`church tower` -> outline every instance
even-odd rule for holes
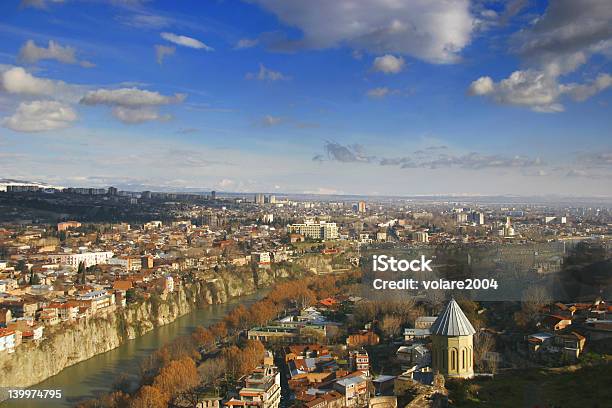
[[[474,356],[473,337],[475,330],[470,322],[454,299],[451,299],[444,310],[438,317],[431,328],[432,348],[432,367],[434,372],[438,372],[447,377],[456,378],[472,378],[474,375]]]

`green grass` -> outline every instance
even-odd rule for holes
[[[495,379],[478,379],[467,381],[448,381],[447,385],[454,407],[480,407],[513,408],[517,407],[564,408],[582,407],[599,408],[610,407],[612,403],[612,363],[575,368],[515,370],[496,375]]]

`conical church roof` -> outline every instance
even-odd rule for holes
[[[455,300],[451,299],[442,313],[438,317],[433,324],[430,330],[432,335],[449,336],[466,336],[475,334],[475,330],[472,325]]]

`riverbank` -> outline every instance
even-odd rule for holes
[[[0,378],[0,387],[29,387],[57,374],[66,368],[100,354],[115,349],[127,341],[141,336],[156,328],[173,322],[178,318],[206,305],[221,304],[231,299],[255,293],[260,288],[267,287],[279,279],[290,279],[300,276],[301,272],[294,269],[276,268],[272,269],[260,269],[253,273],[249,270],[226,271],[197,276],[190,282],[185,282],[172,293],[165,295],[155,295],[112,312],[65,326],[58,326],[46,333],[46,338],[39,344],[23,344],[12,354],[0,353],[0,370],[3,374]]]
[[[132,340],[125,342],[116,348],[66,368],[57,374],[32,387],[32,389],[62,389],[62,398],[58,400],[16,400],[0,403],[0,408],[64,408],[76,406],[79,402],[97,397],[113,389],[119,381],[137,387],[141,377],[141,363],[147,359],[157,349],[163,345],[171,342],[180,337],[189,335],[199,326],[208,327],[221,321],[232,310],[239,305],[249,307],[260,299],[266,296],[269,291],[267,287],[257,291],[253,294],[230,299],[225,303],[205,306],[178,318],[173,322],[156,328],[145,334]]]

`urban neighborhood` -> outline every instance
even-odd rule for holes
[[[279,197],[269,194],[226,196],[212,192],[199,195],[88,189],[60,189],[11,183],[0,194],[4,217],[0,231],[0,351],[6,374],[2,386],[11,387],[13,371],[27,388],[46,378],[24,376],[11,359],[34,348],[44,351],[63,332],[97,330],[90,322],[109,320],[145,305],[150,325],[130,329],[122,317],[116,329],[123,343],[169,322],[187,311],[173,311],[175,299],[187,296],[201,308],[196,285],[209,288],[210,304],[225,301],[218,293],[223,285],[237,285],[226,292],[230,298],[268,287],[266,294],[248,308],[240,305],[212,326],[196,328],[191,335],[175,338],[142,363],[140,379],[119,383],[97,402],[81,401],[81,406],[190,406],[419,407],[479,401],[495,404],[495,392],[489,389],[514,371],[534,374],[541,370],[602,370],[609,374],[612,314],[609,292],[610,214],[607,208],[471,205],[441,200],[415,202],[403,199],[340,201]],[[482,250],[487,257],[491,247],[504,263],[512,263],[529,282],[514,302],[479,301],[463,294],[434,296],[387,291],[382,298],[370,298],[364,278],[368,272],[368,253],[374,248],[390,250],[409,248],[424,252],[435,249],[434,272],[447,251],[468,251],[473,270]],[[584,287],[570,298],[556,299],[545,278],[571,279],[578,269]],[[73,218],[49,224],[49,204],[74,212]],[[226,275],[237,276],[236,281],[223,280]],[[547,401],[545,394],[532,398]],[[79,363],[68,359],[64,365]]]

